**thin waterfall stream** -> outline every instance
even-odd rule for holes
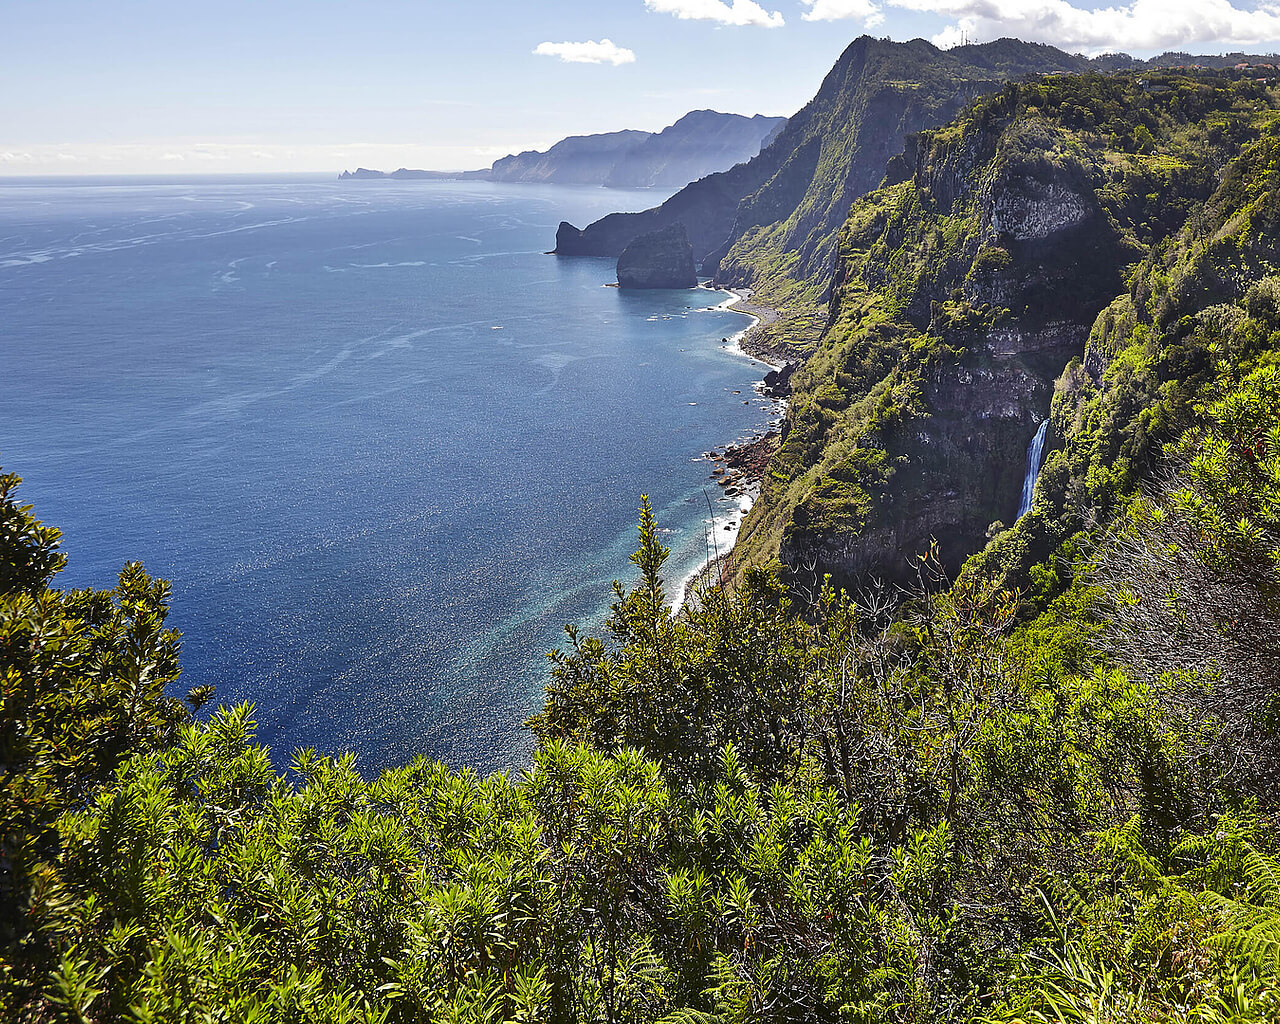
[[[1031,509],[1036,481],[1042,464],[1044,449],[1050,419],[1046,418],[1040,425],[1027,450],[1026,470],[1018,515],[1019,519]]]

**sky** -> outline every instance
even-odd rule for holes
[[[1075,0],[428,0],[219,0],[217,4],[175,0],[2,0],[0,24],[0,175],[334,172],[352,167],[458,169],[483,168],[507,153],[546,148],[564,136],[622,129],[659,130],[693,108],[789,116],[810,99],[842,50],[861,33],[896,39],[927,38],[944,47],[1013,35],[1088,54],[1122,50],[1141,57],[1171,49],[1202,53],[1280,51],[1280,0],[1136,0],[1128,5]]]

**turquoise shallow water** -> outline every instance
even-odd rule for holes
[[[655,194],[477,183],[181,180],[0,183],[0,463],[25,477],[24,495],[45,521],[62,528],[71,561],[62,585],[109,586],[122,563],[135,558],[175,585],[171,623],[185,633],[183,686],[214,683],[218,702],[255,701],[261,737],[282,761],[295,746],[355,751],[367,771],[423,754],[486,769],[521,765],[531,745],[520,723],[540,705],[548,650],[560,643],[564,622],[598,623],[615,577],[628,580],[638,497],[649,493],[670,547],[671,587],[705,558],[706,491],[722,512],[701,453],[766,427],[770,405],[750,390],[762,368],[720,345],[747,322],[707,290],[630,293],[611,288],[611,261],[547,257],[559,219],[585,223],[613,209],[649,207]]]

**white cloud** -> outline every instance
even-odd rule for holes
[[[938,47],[944,51],[966,43],[966,32],[958,25],[949,25],[930,39]]]
[[[800,0],[809,10],[802,15],[804,21],[830,21],[850,19],[861,19],[867,27],[873,27],[881,23],[884,19],[879,7],[873,0]]]
[[[743,26],[752,25],[772,28],[781,27],[785,24],[782,13],[767,11],[753,0],[732,0],[728,3],[723,0],[645,0],[645,7],[652,12],[672,14],[683,20],[709,20],[728,25]]]
[[[1219,47],[1244,46],[1280,40],[1280,4],[1267,0],[1248,10],[1235,6],[1231,0],[1135,0],[1129,5],[1092,10],[1076,6],[1066,0],[887,0],[895,7],[941,15],[956,20],[933,39],[940,46],[953,46],[965,36],[974,41],[985,41],[1006,35],[1049,43],[1062,48],[1090,51],[1179,49],[1194,44],[1214,44]]]
[[[616,66],[634,62],[637,58],[632,50],[618,46],[606,38],[599,41],[569,42],[542,42],[534,49],[533,54],[558,57],[564,62],[601,64],[610,63]]]
[[[161,156],[161,160],[165,161],[174,162],[184,161],[185,159],[184,154],[170,152],[166,152]]]

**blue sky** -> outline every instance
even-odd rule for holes
[[[1280,51],[1280,0],[1144,0],[1110,5],[1084,0],[578,0],[551,3],[540,0],[366,0],[360,4],[315,0],[230,0],[198,5],[185,0],[5,0],[0,19],[0,174],[333,171],[352,166],[458,168],[482,167],[508,152],[545,147],[565,135],[629,128],[657,130],[691,109],[707,107],[744,113],[791,114],[810,98],[842,49],[863,31],[902,40],[922,35],[942,45],[1014,35],[1088,53],[1120,49],[1142,56],[1168,49]]]

